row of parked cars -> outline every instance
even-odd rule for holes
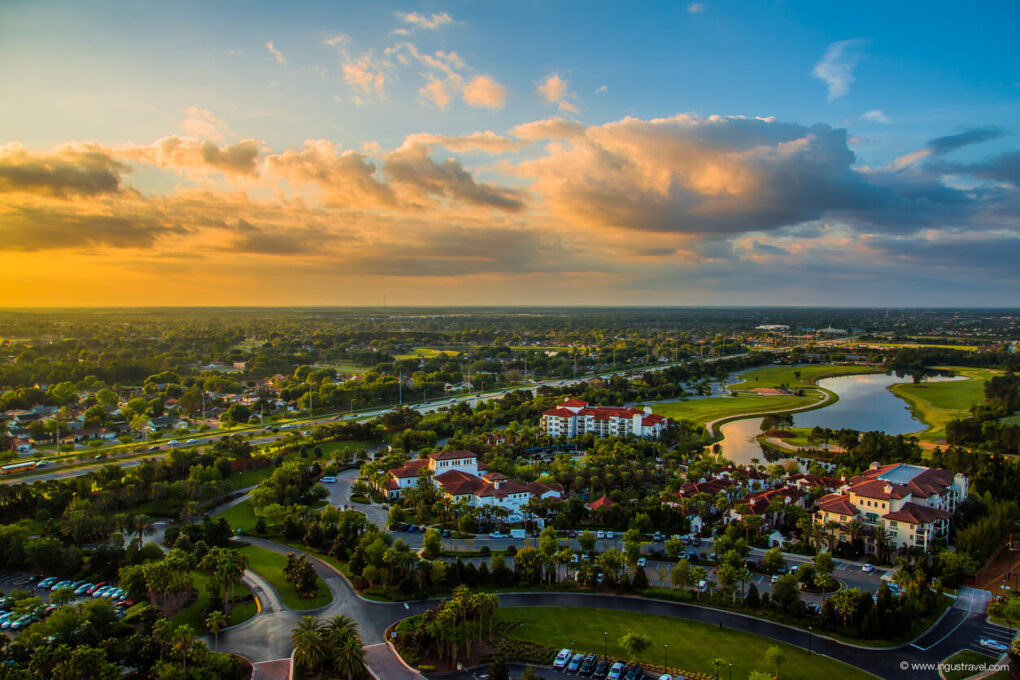
[[[40,581],[35,587],[52,591],[64,588],[71,588],[76,596],[89,596],[99,598],[106,598],[121,601],[127,600],[127,593],[123,589],[105,582],[94,583],[87,581],[60,580],[55,577],[50,577]]]
[[[643,668],[637,663],[629,664],[598,657],[594,654],[586,654],[563,648],[557,655],[553,664],[554,669],[565,673],[602,680],[643,680],[647,677]],[[669,674],[658,675],[658,680],[685,680],[682,676],[673,676]]]

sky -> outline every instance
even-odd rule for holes
[[[1020,301],[1020,49],[1020,5],[1011,0],[971,6],[945,2],[409,2],[7,2],[0,14],[0,306],[237,305],[642,305],[1017,306]]]

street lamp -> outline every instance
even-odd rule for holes
[[[732,680],[732,672],[733,664],[731,663],[729,663],[729,680]]]
[[[664,670],[668,670],[668,644],[664,644]]]
[[[604,632],[604,657],[607,658],[608,656],[608,631]]]
[[[809,631],[808,648],[808,652],[809,656],[812,652],[811,651],[812,635],[813,627],[809,625]]]

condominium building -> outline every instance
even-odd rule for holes
[[[838,493],[829,494],[818,501],[814,517],[817,524],[824,525],[832,520],[839,523],[841,541],[849,536],[845,531],[848,521],[856,519],[865,529],[861,534],[867,553],[876,552],[875,531],[884,530],[892,547],[930,550],[934,540],[947,537],[951,515],[968,494],[968,481],[965,475],[948,470],[905,464],[880,465],[874,462],[865,473],[847,480]]]
[[[584,401],[572,398],[561,403],[554,408],[543,412],[541,419],[541,427],[548,435],[558,437],[573,437],[591,433],[599,437],[631,435],[646,438],[659,438],[668,425],[668,419],[660,415],[653,414],[650,407],[646,407],[642,410],[626,407],[612,407],[592,406]]]

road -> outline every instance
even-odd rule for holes
[[[989,597],[987,592],[964,588],[951,610],[929,631],[913,643],[882,650],[852,646],[774,622],[696,605],[616,595],[569,593],[532,593],[500,594],[500,602],[503,607],[532,606],[549,606],[622,610],[677,617],[756,634],[811,650],[866,670],[883,678],[936,678],[937,671],[910,667],[911,664],[934,664],[961,649],[970,647],[981,637],[1005,638],[1005,630],[985,623],[985,610]],[[308,555],[333,595],[333,601],[326,607],[310,612],[284,610],[262,613],[245,623],[220,632],[220,649],[237,653],[253,661],[283,658],[290,653],[289,632],[303,615],[330,616],[343,613],[358,621],[363,640],[370,647],[373,666],[384,663],[389,670],[397,668],[388,647],[378,644],[386,628],[405,617],[422,612],[436,604],[435,600],[394,603],[373,602],[360,597],[341,575],[313,555]],[[247,538],[249,542],[281,553],[292,552],[290,548],[263,539]],[[403,672],[399,676],[380,674],[380,677],[406,677]]]

